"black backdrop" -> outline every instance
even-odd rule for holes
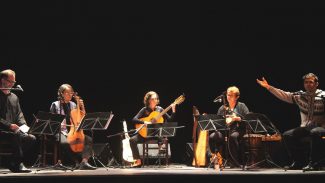
[[[184,161],[185,143],[191,141],[193,120],[192,115],[192,105],[197,106],[200,112],[215,113],[220,105],[211,101],[230,85],[237,85],[241,91],[240,101],[245,102],[251,111],[266,114],[281,132],[300,125],[299,111],[295,106],[280,101],[258,85],[255,79],[263,76],[274,86],[290,91],[302,90],[302,76],[311,71],[319,76],[321,89],[324,74],[320,63],[324,60],[324,9],[319,7],[262,6],[257,8],[247,7],[240,5],[223,5],[216,2],[194,3],[168,2],[85,2],[71,1],[31,2],[23,2],[1,5],[1,39],[0,70],[10,68],[16,71],[18,84],[22,85],[24,92],[16,92],[20,98],[22,107],[29,124],[38,110],[48,111],[52,101],[56,100],[56,93],[59,86],[64,83],[70,83],[84,100],[88,112],[112,111],[115,115],[111,125],[107,131],[95,133],[95,142],[110,142],[116,155],[120,155],[120,138],[115,137],[108,140],[106,136],[122,131],[122,119],[127,120],[129,128],[133,127],[130,120],[141,107],[144,94],[150,90],[156,91],[160,96],[162,107],[166,107],[184,92],[186,96],[185,102],[177,107],[177,121],[186,127],[177,131],[177,137],[172,139],[173,161],[180,162]]]

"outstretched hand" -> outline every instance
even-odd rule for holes
[[[267,89],[271,88],[270,87],[270,86],[267,81],[266,81],[264,77],[262,77],[262,80],[256,79],[257,83],[261,85],[263,87]]]

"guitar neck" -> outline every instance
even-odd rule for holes
[[[155,117],[156,120],[159,119],[166,113],[171,109],[171,105],[170,105],[165,109],[160,113],[160,114]]]
[[[176,100],[165,109],[154,118],[156,121],[162,117],[163,115],[167,113],[167,111],[171,109],[173,104],[177,105],[181,103],[185,100],[184,95],[181,95],[181,96],[176,99]]]
[[[81,99],[79,96],[75,98],[76,102],[76,108],[78,112],[79,115],[82,110],[85,114],[86,112],[84,104],[83,106],[80,105],[80,101]]]

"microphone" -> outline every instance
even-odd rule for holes
[[[18,85],[16,86],[17,90],[24,92],[22,91],[24,91],[21,86],[22,85]]]
[[[217,103],[222,102],[222,98],[217,98],[212,102]]]
[[[226,91],[223,91],[225,92],[221,92],[223,93],[217,97],[213,100],[214,103],[221,102],[224,100],[225,95]]]

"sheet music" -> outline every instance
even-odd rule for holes
[[[28,126],[24,124],[25,125],[21,125],[19,128],[19,130],[23,132],[23,133],[27,133],[29,131],[30,127],[28,127]]]
[[[147,129],[147,137],[174,137],[176,134],[176,128],[182,128],[182,126],[178,127],[177,124],[177,122],[166,122],[168,123],[158,124],[148,124]]]
[[[96,112],[94,113],[88,113],[82,120],[80,124],[77,129],[78,130],[82,129],[85,130],[106,130],[108,127],[113,117],[114,116],[112,112]]]
[[[49,112],[39,111],[38,111],[37,115],[33,117],[35,117],[35,119],[30,128],[28,132],[28,133],[33,134],[50,135],[54,135],[61,131],[61,125],[62,127],[65,126],[61,123],[65,123],[65,115],[57,114]],[[67,130],[63,130],[62,128],[62,130],[67,132]]]

